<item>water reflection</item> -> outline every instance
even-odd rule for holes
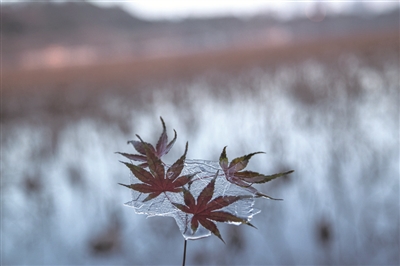
[[[158,217],[147,220],[121,204],[130,199],[130,192],[116,184],[129,181],[129,173],[120,163],[115,151],[131,151],[126,142],[138,134],[154,142],[160,133],[159,118],[161,114],[169,127],[178,131],[178,140],[166,159],[169,164],[180,156],[186,141],[190,141],[187,158],[217,160],[223,147],[228,145],[232,158],[252,151],[263,151],[267,153],[253,158],[250,166],[253,170],[268,174],[295,168],[295,174],[258,187],[260,191],[277,198],[284,198],[283,202],[259,200],[256,207],[263,211],[252,220],[258,229],[244,227],[220,226],[222,235],[226,235],[227,246],[214,237],[190,242],[188,248],[188,263],[200,264],[399,264],[399,214],[398,203],[399,183],[398,56],[394,54],[365,57],[346,55],[333,62],[313,60],[272,68],[256,68],[233,75],[227,73],[205,74],[187,81],[148,85],[134,89],[94,91],[81,87],[50,91],[24,99],[21,95],[11,95],[3,102],[2,125],[2,202],[3,264],[180,264],[183,239],[172,218]]]

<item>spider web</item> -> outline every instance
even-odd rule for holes
[[[246,189],[231,183],[227,181],[223,172],[218,162],[194,159],[186,159],[181,175],[194,174],[189,185],[185,186],[196,199],[204,188],[218,172],[214,190],[213,199],[220,196],[248,196],[229,205],[221,209],[245,220],[250,221],[254,215],[261,211],[253,208],[255,202],[253,193]],[[185,239],[198,239],[211,235],[210,231],[200,226],[194,234],[191,230],[189,223],[191,219],[192,215],[183,212],[176,208],[172,203],[184,204],[183,192],[180,193],[166,192],[149,201],[143,201],[148,195],[134,190],[132,190],[132,200],[124,204],[133,208],[137,214],[144,214],[149,217],[156,216],[169,216],[174,218],[182,234]],[[141,183],[135,176],[131,174],[131,183]],[[239,223],[233,223],[238,225]]]

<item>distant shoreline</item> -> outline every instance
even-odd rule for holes
[[[274,45],[250,45],[214,51],[164,57],[142,58],[122,61],[108,62],[93,65],[71,66],[60,68],[26,69],[6,69],[3,65],[2,74],[2,90],[29,89],[33,85],[55,88],[76,83],[88,86],[98,86],[102,87],[114,84],[125,85],[131,85],[145,80],[160,81],[172,78],[189,78],[210,70],[227,71],[234,71],[253,66],[270,66],[311,58],[323,60],[331,60],[344,53],[362,53],[377,49],[390,49],[399,51],[399,32],[395,30],[384,32],[333,37],[323,39],[305,40]]]

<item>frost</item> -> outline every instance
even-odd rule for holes
[[[192,194],[196,198],[217,172],[219,172],[215,186],[214,194],[212,199],[222,196],[248,196],[248,197],[235,202],[228,206],[221,209],[245,220],[249,221],[260,211],[253,208],[255,201],[253,195],[246,189],[233,184],[227,181],[218,162],[212,161],[186,159],[184,165],[181,175],[194,174],[192,182],[186,187]],[[147,196],[147,194],[132,190],[132,200],[124,204],[133,208],[137,214],[144,214],[149,217],[154,216],[169,216],[174,218],[184,238],[193,240],[210,236],[210,231],[201,226],[195,233],[191,232],[189,222],[193,215],[184,213],[175,207],[172,203],[177,203],[184,204],[183,192],[179,193],[165,192],[154,199],[147,201],[143,201]],[[140,182],[135,176],[131,175],[131,184]],[[236,222],[228,222],[231,224],[239,225],[242,223]]]
[[[255,199],[261,197],[272,199],[251,186],[255,183],[264,183],[294,171],[290,171],[271,175],[265,175],[255,172],[244,170],[252,156],[263,152],[252,153],[236,158],[229,162],[226,153],[226,147],[224,147],[218,162],[213,161],[185,159],[188,149],[188,142],[182,156],[172,165],[165,164],[161,158],[169,152],[178,136],[174,130],[174,137],[169,143],[164,120],[160,118],[163,130],[159,139],[155,146],[142,140],[140,136],[136,135],[140,141],[128,141],[139,154],[117,153],[132,161],[137,161],[139,165],[123,162],[131,171],[131,184],[119,184],[132,190],[132,200],[124,204],[133,208],[137,214],[144,214],[148,216],[170,216],[174,218],[182,234],[185,239],[199,239],[213,234],[224,241],[215,222],[222,222],[237,225],[244,224],[254,227],[250,222],[254,215],[261,211],[253,208]]]

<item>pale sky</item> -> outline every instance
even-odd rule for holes
[[[192,16],[201,17],[199,16],[207,17],[219,15],[226,15],[247,16],[262,12],[272,12],[283,18],[289,18],[295,15],[304,15],[307,9],[320,1],[326,9],[326,13],[341,13],[349,11],[350,9],[357,10],[364,8],[375,11],[380,12],[400,6],[400,0],[388,0],[384,1],[374,0],[307,0],[288,1],[266,0],[193,0],[135,0],[86,0],[99,6],[119,6],[131,13],[145,19],[180,19]],[[2,4],[5,3],[31,2],[47,2],[48,0],[0,0]],[[68,2],[67,0],[49,0],[54,2]],[[84,0],[70,0],[70,2],[80,2]]]
[[[109,1],[93,0],[92,2],[102,6],[118,5],[138,16],[149,19],[178,19],[190,16],[201,16],[232,15],[244,16],[266,11],[273,12],[284,18],[290,17],[294,14],[304,14],[305,10],[317,2],[322,2],[327,9],[327,12],[338,13],[345,12],[351,8],[358,9],[362,4],[367,8],[380,12],[393,7],[399,6],[399,1],[395,0],[389,1],[319,1],[284,1],[250,0],[208,0],[194,1],[174,0],[162,1],[158,0],[148,1]]]

